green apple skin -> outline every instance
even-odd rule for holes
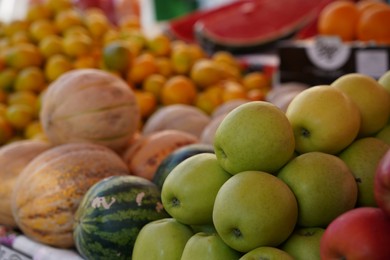
[[[293,192],[298,202],[298,218],[297,222],[299,227],[326,227],[334,218],[348,210],[354,208],[357,200],[358,189],[353,174],[344,161],[335,155],[328,154],[320,152],[310,152],[298,156],[285,165],[276,176],[288,185]]]
[[[382,140],[388,144],[390,145],[390,125],[389,123],[379,131],[375,136],[377,138]]]
[[[181,260],[203,260],[207,259],[220,260],[236,260],[240,258],[242,254],[228,246],[220,237],[217,233],[208,233],[200,232],[193,235],[187,242],[183,251],[182,255]]]
[[[378,80],[378,83],[386,89],[389,93],[390,95],[390,70],[389,70],[383,74]]]
[[[263,246],[254,249],[244,254],[239,260],[263,260],[261,259],[268,260],[294,260],[294,258],[288,253],[276,247]]]
[[[361,123],[359,131],[359,137],[365,137],[373,135],[381,129],[387,124],[390,114],[390,93],[373,78],[364,74],[354,73],[350,73],[342,76],[335,80],[331,85],[332,86],[339,89],[344,92],[347,96],[351,98],[358,107],[361,115]]]
[[[332,154],[336,154],[353,142],[357,135],[360,128],[360,113],[358,107],[354,104],[350,98],[341,91],[328,85],[318,85],[307,89],[298,94],[291,102],[287,109],[286,114],[293,128],[295,137],[296,147],[296,151],[301,154],[308,152],[317,151]]]
[[[374,194],[374,182],[377,165],[378,165],[381,159],[390,148],[390,145],[379,139],[374,137],[366,137],[364,138],[358,139],[352,143],[352,144],[339,154],[339,157],[347,164],[355,178],[358,188],[358,194],[356,206],[360,207],[363,206],[368,206],[377,207],[377,205]]]
[[[295,142],[292,128],[285,114],[274,104],[264,101],[251,101],[241,105],[229,112],[224,118],[216,130],[214,138],[214,150],[221,165],[225,170],[234,175],[239,172],[251,170],[263,171],[271,173],[275,172],[285,164],[292,156],[295,146]]]
[[[202,153],[191,156],[180,163],[168,174],[162,187],[161,196],[163,205],[168,214],[184,224],[193,225],[199,225],[212,224],[212,214],[215,198],[220,188],[232,175],[225,171],[219,164],[215,154],[209,153]]]
[[[296,259],[307,260],[320,260],[320,242],[325,230],[324,228],[316,227],[311,228],[297,228],[290,236],[279,248],[288,253]]]
[[[293,193],[285,183],[275,176],[269,173],[258,171],[245,171],[236,174],[223,184],[218,193],[215,201],[213,213],[213,219],[214,225],[218,233],[226,244],[236,250],[244,253],[261,246],[277,246],[283,242],[293,231],[296,224],[298,212],[297,202]]]
[[[207,224],[205,225],[190,225],[190,226],[192,229],[194,233],[198,233],[201,232],[210,234],[212,233],[216,233],[216,232],[215,228],[213,224]]]
[[[143,227],[140,231],[135,242],[132,255],[132,260],[159,259],[176,259],[180,260],[185,246],[187,242],[193,235],[192,229],[188,226],[179,222],[173,218],[166,218],[150,222]]]

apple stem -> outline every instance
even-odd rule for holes
[[[307,138],[310,137],[310,131],[309,131],[305,128],[301,128],[301,135]]]
[[[180,200],[175,197],[175,198],[172,199],[172,204],[175,208],[176,207],[180,205]]]
[[[235,237],[241,237],[242,235],[241,231],[237,228],[234,228],[232,231]]]

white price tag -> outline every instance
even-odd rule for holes
[[[389,65],[388,56],[387,50],[383,49],[384,50],[377,50],[371,49],[373,50],[357,50],[356,55],[356,68],[357,72],[371,76],[375,78],[379,78],[382,75],[389,69]]]

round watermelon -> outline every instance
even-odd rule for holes
[[[153,177],[152,182],[154,183],[161,189],[164,182],[166,178],[173,168],[186,159],[194,155],[201,153],[214,153],[214,148],[212,145],[200,143],[196,143],[194,144],[190,144],[175,150],[166,157],[164,159],[159,165]]]
[[[164,209],[161,202],[161,194],[159,188],[152,182],[141,177],[129,175],[122,176],[112,176],[98,182],[89,189],[85,194],[75,214],[73,234],[76,248],[82,257],[86,259],[131,259],[132,251],[137,235],[143,226],[152,221],[159,219],[165,218],[169,216]]]

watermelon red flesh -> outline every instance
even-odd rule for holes
[[[160,192],[156,185],[149,181],[140,177],[126,175],[128,176],[113,176],[97,183],[88,190],[79,206],[75,215],[74,238],[76,247],[79,253],[86,259],[130,259],[136,238],[141,228],[151,221],[170,216],[161,208],[156,210],[161,203],[160,196]],[[108,209],[104,208],[102,204],[92,204],[97,197],[104,198],[109,205],[114,197],[115,200]]]
[[[225,5],[216,7],[206,10],[201,10],[195,11],[191,13],[178,18],[173,19],[169,21],[168,28],[170,34],[175,38],[189,42],[196,42],[194,31],[194,26],[197,21],[205,17],[220,13],[231,8],[236,8],[242,4],[240,1],[238,1]]]
[[[249,0],[245,1],[240,1],[241,5],[236,8],[232,8],[216,14],[205,17],[197,21],[195,25],[195,30],[202,30],[202,33],[217,42],[223,42],[229,45],[249,45],[253,43],[259,43],[271,41],[289,34],[289,33],[302,27],[307,24],[317,16],[319,11],[319,4],[323,1],[303,0]]]
[[[201,41],[205,39],[210,39],[215,45],[247,46],[264,44],[291,36],[306,25],[314,21],[324,6],[335,0],[322,0],[318,1],[308,0],[238,0],[232,3],[219,7],[208,10],[199,11],[171,21],[169,25],[169,31],[175,37],[187,41]]]

